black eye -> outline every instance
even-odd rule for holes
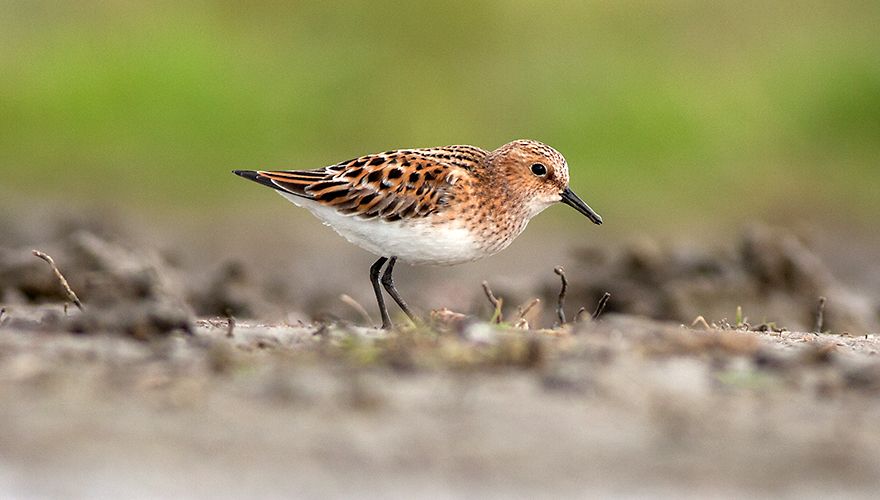
[[[531,170],[534,175],[541,177],[547,174],[547,168],[542,164],[540,163],[536,163],[531,165]]]

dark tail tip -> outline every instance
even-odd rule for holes
[[[232,173],[241,177],[251,180],[256,180],[258,176],[258,172],[251,170],[233,170]]]
[[[291,192],[280,186],[267,177],[260,175],[260,171],[248,170],[235,170],[231,171],[236,175],[282,192]]]

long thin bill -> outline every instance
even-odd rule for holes
[[[561,201],[570,206],[587,217],[593,222],[600,226],[603,222],[602,218],[568,187],[566,187],[561,194]]]

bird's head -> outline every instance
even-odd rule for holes
[[[569,173],[566,159],[557,151],[548,145],[532,140],[517,140],[504,145],[492,152],[488,158],[490,170],[496,175],[501,176],[508,190],[517,197],[524,196],[529,214],[533,216],[555,203],[562,202],[572,207],[596,224],[602,224],[602,218],[572,191],[569,186]]]

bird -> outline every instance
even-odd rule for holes
[[[468,145],[393,150],[363,156],[320,168],[308,170],[233,170],[234,174],[271,188],[296,205],[306,209],[347,240],[378,257],[370,269],[370,279],[380,312],[383,330],[393,327],[380,284],[412,322],[416,318],[395,287],[392,274],[397,261],[415,265],[451,265],[469,262],[493,255],[504,249],[524,230],[531,219],[550,206],[560,202],[568,205],[599,226],[604,220],[570,188],[568,164],[562,154],[545,143],[521,138],[491,151]]]

